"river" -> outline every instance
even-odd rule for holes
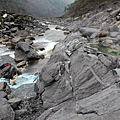
[[[59,41],[64,40],[66,36],[64,35],[64,31],[63,31],[59,29],[55,29],[55,27],[58,25],[50,25],[49,23],[48,28],[49,26],[49,30],[46,31],[43,35],[44,36],[36,36],[34,41],[33,46],[37,46],[46,49],[42,51],[37,51],[39,55],[44,55],[46,59],[47,57],[49,60],[50,55],[51,57],[52,51],[52,50],[57,43],[59,43]],[[33,72],[37,71],[37,68],[35,67],[40,67],[42,66],[38,66],[38,62],[33,64],[32,63],[31,67],[27,67],[25,71],[24,71],[22,75],[18,76],[19,81],[16,85],[12,86],[10,85],[11,88],[17,88],[23,84],[28,84],[36,82],[36,81],[33,80],[37,79],[35,80],[39,79],[37,77],[39,76],[34,75]],[[4,58],[3,60],[3,56],[8,56],[10,56],[12,60],[13,58],[14,60],[14,51],[13,51],[9,49],[4,45],[0,45],[0,64],[5,63],[3,62],[8,62],[6,57],[6,60],[5,57]],[[0,82],[6,81],[6,79],[2,78],[1,77]]]

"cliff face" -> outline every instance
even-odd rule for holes
[[[65,6],[66,6],[75,0],[68,1],[68,0],[63,1],[65,0],[58,0],[60,1],[52,0],[33,0],[35,1],[31,0],[16,0],[18,1],[14,0],[0,0],[0,9],[6,9],[7,11],[14,12],[16,11],[18,13],[23,13],[32,15],[34,17],[58,17],[64,14],[64,10]]]

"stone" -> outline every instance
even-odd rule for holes
[[[106,40],[107,43],[112,44],[113,44],[113,40]]]
[[[14,120],[15,118],[15,114],[13,110],[9,104],[8,103],[6,99],[4,98],[0,98],[0,119],[3,120]]]
[[[26,61],[21,61],[23,62],[19,62],[17,65],[18,68],[22,67],[26,65]]]
[[[80,33],[84,36],[88,36],[89,37],[94,33],[96,32],[97,33],[101,31],[98,29],[92,28],[88,28],[82,27],[84,28],[79,28]]]
[[[11,42],[12,47],[15,48],[15,47],[19,41],[20,41],[21,37],[16,37],[12,39]]]
[[[15,117],[18,118],[18,117],[26,115],[28,112],[28,110],[26,109],[21,109],[19,110],[15,110]]]
[[[119,32],[110,32],[110,37],[116,38],[118,34],[119,36],[120,33]]]
[[[30,45],[34,44],[33,43],[33,40],[28,39],[24,39],[26,40],[24,41]]]
[[[27,43],[23,42],[20,42],[17,44],[17,48],[19,48],[24,52],[26,53],[30,51],[30,50],[29,46],[30,47]]]
[[[117,35],[117,37],[120,41],[120,35]]]
[[[59,104],[61,105],[56,106],[44,111],[41,115],[41,116],[36,119],[37,120],[45,120],[47,117],[47,120],[79,120],[80,119],[80,115],[76,114],[74,110],[74,101],[71,100],[66,102]],[[53,113],[55,114],[52,114]]]
[[[108,37],[110,36],[106,37],[103,37],[99,38],[99,42],[103,42],[111,40],[114,42],[112,43],[116,43],[120,40],[116,37],[115,38],[111,37]]]
[[[117,21],[115,24],[119,26],[120,26],[120,21]]]
[[[44,33],[40,33],[42,32],[36,34],[39,36],[44,36]]]
[[[9,104],[10,102],[10,106],[11,105],[13,109],[16,109],[21,102],[22,100],[18,98],[11,98],[13,99],[9,99],[8,102]]]
[[[11,28],[11,32],[13,33],[17,32],[18,28],[16,26],[15,28]]]
[[[48,61],[48,58],[44,58],[46,59],[41,59],[36,61],[32,61],[29,66],[26,66],[26,72],[32,74],[33,74],[39,71],[40,72],[41,72],[43,67],[45,66]]]
[[[120,21],[120,15],[117,15],[116,18],[117,21]]]
[[[110,26],[109,31],[112,32],[119,32],[119,27],[116,25],[112,25],[114,26]]]
[[[38,53],[33,49],[34,48],[27,43],[25,42],[19,42],[16,47],[15,50],[15,60],[18,61],[31,60],[36,60],[40,59],[40,57]]]
[[[109,32],[105,31],[101,31],[98,33],[98,37],[105,37],[109,35]]]
[[[26,100],[35,99],[36,97],[36,92],[34,90],[34,83],[30,84],[26,84],[21,86],[15,90],[10,94],[9,99],[16,98],[23,100],[22,101]]]
[[[106,10],[108,11],[106,12],[110,12],[114,9],[110,8]]]
[[[0,38],[0,43],[1,43],[5,40],[3,38]]]
[[[68,57],[64,54],[67,48],[68,50],[68,43],[70,48],[74,44],[75,46],[75,41],[70,44],[69,43],[70,38],[64,43],[63,44],[67,47],[63,47],[62,52],[57,51],[55,48],[55,52],[51,57],[48,62],[41,71],[40,78],[35,85],[35,90],[38,94],[40,93],[42,101],[43,101],[43,106],[45,110],[37,119],[38,120],[73,120],[73,119],[77,120],[81,119],[84,120],[88,120],[92,119],[96,120],[104,118],[104,114],[100,112],[105,112],[106,117],[108,115],[106,111],[111,112],[112,106],[107,109],[103,111],[102,107],[106,108],[107,106],[107,101],[112,101],[116,100],[116,104],[115,107],[117,105],[117,101],[119,101],[119,89],[115,83],[117,79],[117,77],[113,75],[112,69],[116,67],[111,65],[115,64],[116,66],[116,59],[113,60],[113,58],[108,56],[103,55],[102,53],[95,57],[87,55],[87,53],[83,52],[82,45],[81,46],[77,46],[75,51],[73,51],[72,55]],[[117,110],[120,108],[113,107],[113,115],[116,108]],[[91,102],[90,107],[86,108],[87,104],[87,100],[89,102],[88,107]],[[69,61],[70,65],[66,65]],[[113,95],[112,97],[112,92],[115,96],[115,99]],[[94,98],[89,101],[89,98],[93,98],[92,97]],[[98,111],[97,110],[97,106],[99,106]],[[84,105],[86,106],[82,106],[82,102]],[[105,103],[104,107],[102,104]],[[61,45],[62,43],[60,43],[60,47]],[[111,103],[114,104],[114,102]],[[85,102],[83,101],[86,100]],[[95,99],[95,104],[94,102]],[[91,106],[93,105],[94,107]]]
[[[31,36],[30,36],[26,38],[30,40],[35,40],[35,38]]]
[[[0,91],[4,91],[5,93],[10,94],[11,92],[11,90],[9,86],[8,86],[6,82],[0,82]]]
[[[8,15],[9,14],[5,14],[4,13],[3,18],[6,18]]]
[[[110,13],[110,15],[114,17],[120,12],[120,8],[118,9],[117,9]]]
[[[100,59],[103,64],[108,67],[110,67],[112,65],[111,61],[107,59],[104,55],[100,54],[98,57],[98,59]]]
[[[103,31],[109,31],[109,24],[105,22],[101,24],[103,25],[100,26],[100,30]]]
[[[83,100],[80,100],[80,101],[76,103],[77,113],[88,113],[88,111],[93,111],[95,112],[96,110],[96,114],[100,115],[98,116],[103,116],[103,113],[107,115],[108,114],[112,111],[113,113],[117,110],[119,110],[119,106],[118,103],[119,99],[118,94],[117,87],[113,85],[114,86],[112,86],[108,88],[107,88],[99,93],[96,94]],[[78,106],[82,108],[82,110],[79,108],[78,107]],[[104,104],[104,106],[101,106],[101,104]],[[110,106],[106,106],[109,104],[110,104]],[[90,99],[89,100],[89,101],[86,100]],[[85,102],[86,101],[88,102]],[[99,102],[100,101],[102,102]],[[97,104],[94,104],[95,103]]]
[[[98,33],[94,33],[89,37],[92,39],[97,38],[98,37]]]
[[[70,31],[64,31],[65,36],[66,35],[70,34]]]
[[[6,98],[7,97],[7,93],[5,93],[5,92],[0,90],[0,98]]]
[[[55,29],[61,29],[61,27],[60,26],[56,26]]]

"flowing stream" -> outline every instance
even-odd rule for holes
[[[38,52],[40,55],[43,54],[46,56],[44,57],[50,57],[51,53],[52,50],[57,43],[65,38],[67,36],[65,36],[63,31],[61,30],[57,30],[55,29],[56,25],[48,25],[48,26],[50,30],[47,30],[44,34],[44,36],[36,37],[36,40],[35,40],[33,45],[37,45],[42,48],[46,48],[45,49],[44,51],[38,51]]]
[[[48,25],[49,29],[49,30],[46,31],[43,36],[37,36],[35,41],[34,42],[33,46],[37,46],[46,49],[42,51],[36,51],[40,54],[38,55],[45,55],[46,58],[49,58],[51,56],[52,50],[57,43],[62,40],[65,40],[63,39],[67,36],[64,35],[64,31],[60,30],[57,30],[55,29],[56,25]],[[12,86],[10,85],[9,85],[10,87],[15,89],[22,85],[23,84],[28,84],[36,82],[36,81],[38,78],[38,76],[28,73],[23,73],[22,75],[18,76],[18,82],[17,84]],[[7,62],[2,59],[1,58],[2,56],[7,55],[13,58],[14,58],[14,51],[12,51],[9,49],[4,45],[0,45],[0,64],[1,63]],[[9,81],[4,78],[2,78],[1,77],[0,82],[6,81]],[[6,83],[10,84],[8,82]]]

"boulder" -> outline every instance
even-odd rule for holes
[[[10,88],[7,84],[6,82],[0,82],[0,91],[4,91],[6,94],[10,94],[12,92]],[[2,96],[6,95],[2,92],[1,95],[2,93],[1,97]]]
[[[119,9],[117,9],[111,12],[110,15],[113,17],[117,16],[120,11],[120,7]]]
[[[10,31],[13,33],[17,32],[18,28],[16,26],[15,28],[11,28]]]
[[[109,31],[109,24],[105,22],[101,24],[103,25],[100,26],[100,30],[103,31]]]
[[[30,45],[34,44],[33,43],[33,40],[28,39],[24,39],[26,40],[24,41]]]
[[[112,32],[119,32],[119,27],[116,25],[112,25],[111,27],[110,25],[109,31]]]
[[[17,44],[17,43],[21,41],[21,37],[16,37],[12,39],[11,40],[11,45],[14,49],[15,47]]]
[[[19,68],[25,66],[27,61],[22,61],[18,63],[17,66]]]
[[[56,26],[55,29],[61,29],[61,27],[60,26]]]
[[[28,110],[26,109],[22,109],[18,110],[15,110],[15,117],[18,118],[21,116],[23,116],[27,114],[28,112]]]
[[[65,51],[70,47],[74,44],[69,44],[69,47],[68,47],[69,40],[64,43],[68,46],[65,47],[60,51],[56,51],[56,49],[53,51],[55,52],[51,57],[48,62],[43,68],[39,77],[40,78],[35,85],[35,91],[41,95],[41,98],[43,102],[43,108],[46,110],[35,120],[78,120],[80,119],[85,120],[89,120],[93,119],[96,120],[100,119],[101,120],[107,118],[108,120],[110,119],[109,114],[112,113],[112,117],[117,120],[117,119],[119,115],[116,112],[117,109],[119,112],[119,105],[117,106],[119,99],[119,90],[120,90],[116,82],[119,78],[113,74],[113,69],[117,68],[117,63],[115,58],[106,55],[100,54],[98,55],[100,56],[93,55],[93,56],[86,53],[82,48],[86,48],[81,45],[78,45],[75,50],[74,50],[70,56],[67,56]],[[118,116],[114,116],[114,114],[117,114]],[[115,100],[115,105],[114,103]]]
[[[5,92],[0,90],[0,98],[6,98],[7,97],[7,93],[5,93]]]
[[[15,90],[10,94],[9,99],[16,100],[15,98],[17,98],[17,102],[18,100],[20,103],[21,99],[23,101],[27,100],[28,101],[32,99],[35,99],[36,97],[36,92],[34,90],[34,84],[26,84],[21,86]]]
[[[8,103],[6,99],[4,98],[0,98],[0,119],[3,120],[14,120],[15,118],[15,114],[13,110],[9,104]]]
[[[31,47],[28,43],[24,42],[19,42],[16,47],[15,50],[15,60],[18,61],[31,60],[38,60],[40,57],[38,53],[34,50],[32,46]]]
[[[66,35],[70,34],[70,31],[64,31],[65,36]]]
[[[116,16],[116,20],[119,21],[120,21],[120,13]]]
[[[89,28],[83,27],[84,28],[79,28],[80,33],[84,36],[87,37],[87,36],[90,37],[93,33],[97,33],[101,31],[98,29],[93,28]]]
[[[9,104],[10,102],[10,106],[11,105],[13,109],[16,109],[21,102],[21,99],[17,98],[11,98],[13,99],[9,99],[8,102]]]

